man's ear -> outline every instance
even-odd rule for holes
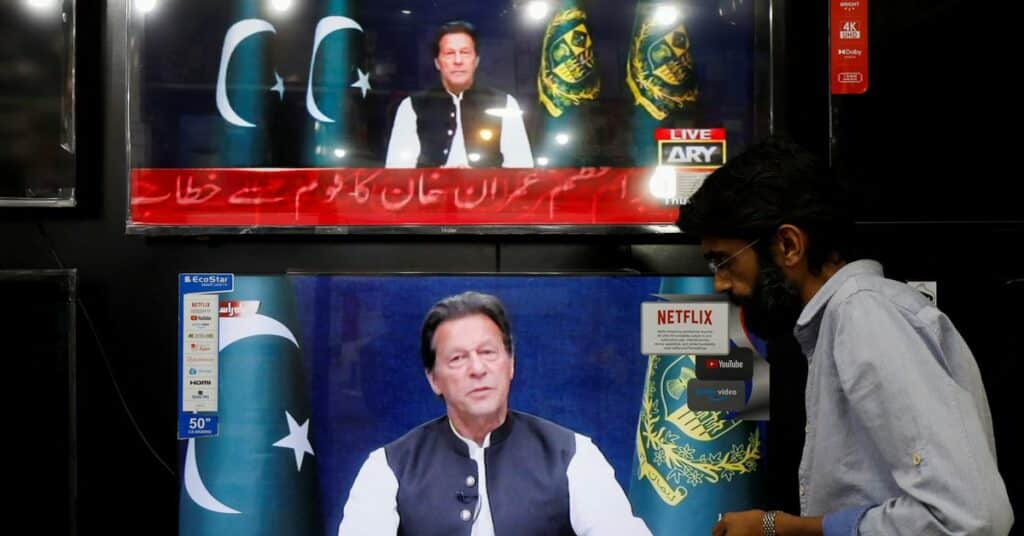
[[[776,247],[774,253],[776,257],[777,264],[782,267],[789,268],[793,268],[806,261],[806,254],[808,243],[808,237],[806,233],[798,227],[791,224],[784,224],[779,227],[776,232]]]
[[[439,61],[435,58],[434,60],[434,64],[437,71],[440,71],[441,69]]]
[[[433,375],[432,370],[425,370],[425,374],[429,384],[436,396],[441,396],[442,394],[439,388],[436,384]]]
[[[474,64],[474,69],[478,68],[480,60],[480,58],[478,55],[475,57]]]

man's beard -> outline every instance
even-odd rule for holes
[[[739,296],[731,295],[731,302],[742,307],[745,324],[749,330],[759,337],[765,340],[793,329],[803,308],[798,292],[786,279],[778,265],[770,259],[759,271],[750,296]]]

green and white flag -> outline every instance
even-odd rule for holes
[[[735,413],[691,410],[688,404],[688,382],[696,377],[696,364],[694,355],[650,355],[639,415],[633,468],[629,496],[635,515],[642,518],[655,536],[673,536],[683,534],[709,534],[720,513],[747,510],[757,506],[763,484],[759,470],[764,449],[762,428],[757,422],[740,419]],[[711,278],[668,277],[663,279],[659,294],[704,295],[714,294]],[[743,346],[746,335],[733,332],[740,326],[730,321],[730,345]]]

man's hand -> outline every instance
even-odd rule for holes
[[[721,519],[712,529],[712,536],[764,536],[762,519],[765,512],[761,510],[748,510],[748,511],[724,514]],[[780,536],[821,536],[823,517],[800,517],[781,512],[777,512],[775,520],[776,534]]]
[[[763,536],[762,517],[765,512],[762,510],[748,510],[748,511],[729,513],[724,514],[721,519],[712,529],[712,536]]]

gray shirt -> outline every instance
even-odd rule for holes
[[[998,472],[990,411],[975,358],[948,318],[919,293],[903,283],[883,278],[881,265],[868,259],[849,263],[832,276],[804,308],[794,331],[809,362],[806,396],[807,434],[799,473],[801,515],[825,515],[825,535],[929,535],[948,534],[1007,535],[1014,520],[1005,485]]]

